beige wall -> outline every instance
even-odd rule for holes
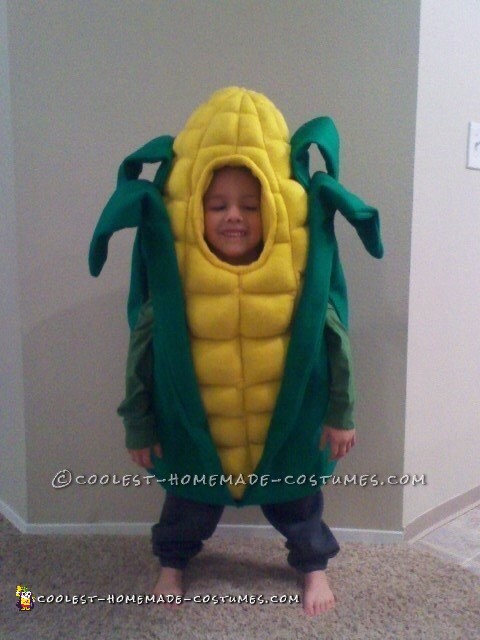
[[[284,1],[221,3],[207,1],[141,2],[47,0],[41,3],[23,0],[7,2],[8,14],[15,190],[7,208],[18,226],[18,287],[11,281],[12,294],[19,294],[24,365],[26,457],[19,448],[15,453],[28,467],[28,509],[22,512],[29,523],[152,522],[157,516],[161,494],[157,488],[77,487],[54,491],[49,483],[55,472],[66,467],[78,474],[135,472],[124,451],[122,426],[114,411],[122,396],[127,333],[124,309],[128,286],[131,234],[126,232],[112,241],[109,261],[99,281],[88,277],[86,259],[91,234],[100,212],[114,186],[117,167],[124,157],[149,139],[164,133],[176,134],[193,108],[217,88],[236,83],[267,93],[283,112],[292,131],[311,117],[327,114],[335,118],[342,137],[342,182],[381,210],[387,255],[381,263],[367,256],[353,232],[339,223],[341,251],[351,291],[351,329],[357,370],[359,443],[350,457],[337,468],[340,473],[400,474],[404,467],[405,394],[409,264],[418,51],[419,1],[385,2],[366,0],[292,2]],[[401,488],[350,488],[328,490],[327,515],[332,526],[392,530],[401,529],[403,497]],[[254,508],[227,512],[223,522],[263,522]],[[15,507],[10,484],[2,485],[0,500]],[[8,441],[16,426],[7,421],[2,437]],[[21,463],[11,471],[22,477]]]
[[[15,213],[14,152],[11,112],[9,77],[9,59],[6,12],[6,3],[2,1],[0,7],[0,142],[2,151],[0,155],[0,320],[2,328],[0,332],[0,450],[2,450],[0,495],[5,513],[13,519],[17,516],[25,521],[27,515],[27,488],[22,354],[20,326],[17,256],[17,226]]]
[[[474,0],[423,0],[421,15],[419,81],[417,114],[409,328],[405,467],[408,471],[425,473],[429,479],[426,487],[412,487],[405,492],[404,521],[405,525],[443,504],[479,487],[480,409],[478,387],[480,376],[480,346],[479,329],[480,307],[480,171],[466,169],[467,130],[469,121],[480,121],[480,50],[479,46],[480,4]]]

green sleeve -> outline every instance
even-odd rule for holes
[[[155,431],[155,420],[153,408],[153,351],[152,347],[153,329],[153,309],[152,304],[150,299],[141,306],[135,327],[131,333],[127,360],[126,375],[126,396],[116,412],[122,417],[126,431],[126,445],[128,449],[139,449],[148,447],[158,442]]]
[[[329,304],[327,310],[325,333],[331,382],[330,389],[330,397],[324,424],[341,429],[351,429],[355,428],[353,413],[355,397],[351,350],[350,342],[347,331],[340,321],[338,316],[333,306]]]

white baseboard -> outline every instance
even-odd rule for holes
[[[337,528],[331,528],[335,536],[340,543],[347,542],[351,542],[371,544],[396,544],[404,541],[404,537],[403,531],[389,530],[361,529]]]
[[[337,528],[332,527],[332,531],[339,542],[352,542],[372,544],[389,544],[398,543],[403,541],[403,532],[398,531],[363,529]],[[256,537],[260,536],[265,537],[277,537],[281,535],[270,525],[250,525],[220,524],[217,528],[215,535],[221,536],[233,533],[248,536]]]
[[[133,523],[102,522],[98,523],[58,523],[27,524],[24,533],[38,535],[137,535],[142,535],[149,536],[151,532],[151,527],[153,523]]]
[[[0,499],[0,513],[13,525],[22,533],[26,533],[26,522],[7,504]]]
[[[464,513],[480,505],[480,485],[466,492],[450,499],[417,517],[416,519],[406,525],[404,529],[405,533],[405,541],[414,542],[423,537],[432,531],[455,519]]]
[[[36,535],[89,535],[93,534],[108,535],[150,535],[152,523],[123,523],[119,522],[81,523],[29,523],[24,520],[4,502],[0,501],[0,513],[6,517],[21,533]],[[357,529],[332,528],[334,534],[339,542],[358,542],[370,544],[388,544],[401,542],[404,534],[400,531],[392,531]],[[239,535],[255,537],[275,537],[281,535],[270,525],[220,524],[217,528],[215,535],[224,536],[233,533]]]
[[[411,542],[420,538],[430,531],[449,521],[464,512],[480,504],[480,487],[476,487],[470,491],[442,504],[419,517],[405,527],[405,531],[365,529],[331,528],[339,542],[352,542],[372,544],[390,544],[405,541]],[[98,522],[94,523],[31,523],[27,522],[7,504],[0,499],[0,513],[22,533],[40,535],[87,535],[91,534],[114,535],[150,535],[152,523]],[[274,536],[279,534],[269,525],[219,524],[215,535],[225,535],[229,533],[253,536]]]

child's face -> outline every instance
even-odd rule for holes
[[[259,257],[263,247],[263,235],[261,209],[261,188],[259,180],[246,168],[238,167],[224,167],[215,172],[203,199],[204,215],[204,237],[211,251],[221,260],[233,265],[248,265]]]

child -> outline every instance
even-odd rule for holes
[[[240,167],[224,167],[216,170],[204,198],[204,237],[211,251],[221,260],[232,265],[248,265],[258,259],[263,247],[260,184],[248,169]],[[160,523],[154,527],[154,546],[164,566],[154,592],[158,594],[183,594],[183,570],[187,561],[200,547],[201,540],[212,534],[224,508],[192,503],[182,504],[181,499],[168,497]],[[282,518],[294,518],[292,522],[284,522],[283,527],[300,528],[302,520],[313,519],[297,536],[303,545],[311,544],[313,555],[314,538],[318,547],[311,561],[312,566],[322,565],[339,550],[335,539],[321,519],[321,501],[315,495],[314,500],[309,498],[282,505],[291,509],[278,509],[277,505],[263,506],[264,512],[272,524],[282,531]],[[324,611],[333,606],[334,599],[322,568],[311,571],[305,571],[304,608],[306,612],[312,614]],[[355,429],[346,430],[324,427],[324,439],[329,439],[334,459],[339,458],[346,454],[355,442]],[[125,417],[128,426],[133,429],[132,416],[138,403],[139,386],[138,381],[126,392],[133,400],[123,402],[118,412]],[[150,447],[130,451],[131,457],[139,466],[151,468]],[[179,529],[193,525],[197,530],[197,539],[192,539],[196,533],[190,533],[186,546],[195,545],[194,549],[171,551],[169,547],[173,545],[181,546],[179,537],[186,534]],[[342,332],[338,337],[338,344],[346,344],[346,334]],[[157,456],[162,457],[159,443],[153,445]],[[206,532],[201,532],[199,521],[205,520]],[[348,346],[340,356],[348,360]],[[338,320],[334,319],[330,330],[333,334]],[[138,327],[140,334],[145,330],[145,324]],[[331,339],[332,351],[336,340]],[[300,515],[295,518],[295,508]],[[142,391],[148,395],[148,387]],[[165,540],[166,536],[174,538]]]
[[[175,242],[175,258],[185,298],[184,316],[193,369],[189,378],[190,360],[172,346],[182,332],[181,314],[172,320],[164,305],[177,295],[177,278],[167,279],[168,252],[161,270],[152,238],[161,234],[150,221],[145,223],[141,238],[145,247],[148,287],[142,298],[147,299],[134,316],[127,370],[127,397],[119,408],[127,430],[127,446],[135,463],[154,470],[159,478],[169,471],[221,470],[229,480],[226,488],[169,486],[159,523],[152,528],[153,548],[163,567],[154,593],[183,595],[183,574],[188,563],[214,531],[226,504],[258,503],[271,524],[287,538],[288,562],[304,576],[303,608],[310,616],[334,607],[334,598],[324,572],[328,561],[340,548],[322,518],[323,499],[317,483],[287,482],[287,478],[316,478],[315,471],[331,472],[325,458],[334,461],[344,456],[356,442],[352,418],[353,393],[348,337],[335,307],[342,309],[343,282],[334,248],[321,299],[313,291],[319,288],[317,271],[322,265],[309,266],[306,255],[315,256],[319,232],[326,233],[322,256],[328,255],[333,232],[327,220],[317,227],[313,219],[307,224],[306,192],[290,178],[288,147],[281,116],[263,96],[232,87],[214,95],[186,125],[187,140],[194,139],[195,162],[191,162],[192,150],[183,134],[175,140],[176,162],[164,193]],[[283,468],[285,476],[274,480],[269,488],[243,487],[239,478]],[[375,221],[375,211],[335,190],[342,198],[341,208],[361,209],[363,225],[366,210]],[[197,415],[195,388],[179,397],[194,376],[200,391],[201,403]],[[155,208],[142,199],[147,221]],[[366,248],[371,229],[360,228]]]

